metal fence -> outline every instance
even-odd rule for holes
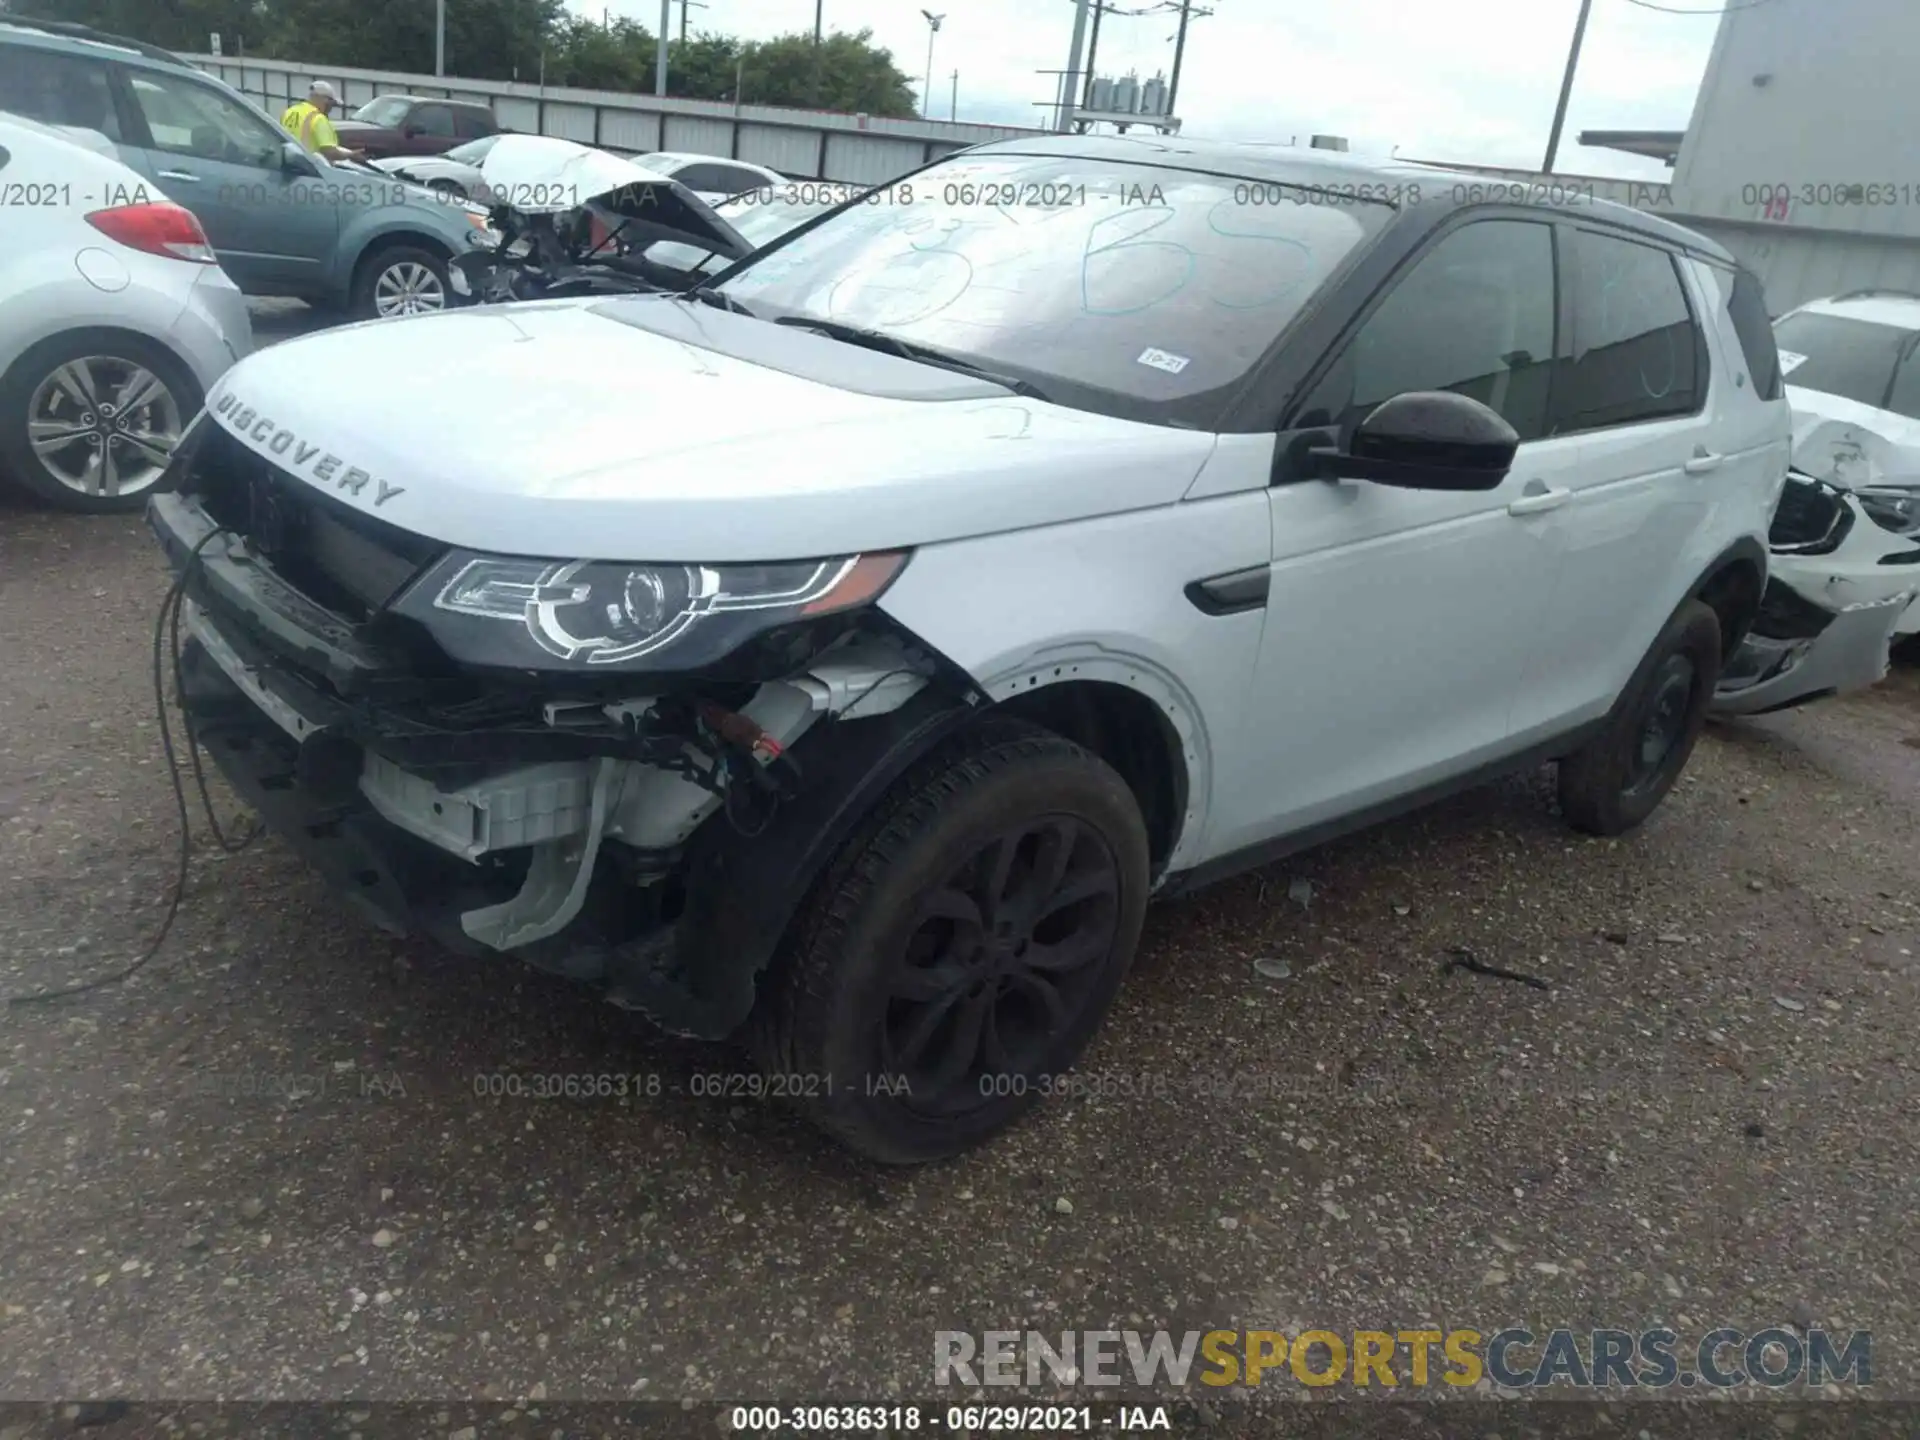
[[[944,154],[990,140],[1035,134],[1033,130],[1013,127],[888,118],[781,107],[681,99],[515,82],[500,82],[334,66],[311,66],[295,61],[197,54],[184,57],[252,97],[276,115],[318,78],[331,82],[349,109],[386,92],[441,97],[489,105],[503,128],[576,140],[628,155],[665,150],[725,156],[762,165],[795,178],[874,185],[889,181]]]

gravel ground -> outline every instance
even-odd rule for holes
[[[1640,835],[1616,843],[1575,839],[1553,817],[1547,775],[1511,781],[1154,912],[1135,976],[1082,1070],[1159,1090],[1058,1100],[985,1152],[917,1173],[875,1172],[832,1148],[772,1103],[696,1096],[704,1077],[741,1068],[730,1051],[665,1041],[566,983],[390,940],[350,916],[273,840],[229,858],[200,841],[180,919],[159,959],[126,986],[0,1015],[0,1398],[754,1401],[927,1398],[936,1329],[1473,1327],[1868,1328],[1878,1395],[1920,1398],[1915,1016],[1919,1014],[1920,676],[1908,669],[1871,694],[1709,732],[1680,788]],[[161,915],[177,844],[147,665],[163,567],[138,521],[61,517],[0,501],[0,599],[7,665],[0,691],[0,992],[19,993],[114,969],[142,949]],[[630,1076],[626,1097],[542,1100],[481,1095],[488,1076]],[[1545,989],[1442,967],[1452,946],[1548,982]]]

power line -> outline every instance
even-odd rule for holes
[[[1774,0],[1747,0],[1747,3],[1727,5],[1719,8],[1703,9],[1679,8],[1656,3],[1652,0],[1626,0],[1630,5],[1664,14],[1688,16],[1715,16],[1758,8]]]

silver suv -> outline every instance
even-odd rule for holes
[[[1648,818],[1686,764],[1724,659],[1750,625],[1766,581],[1768,523],[1787,473],[1788,417],[1768,329],[1735,322],[1730,256],[1688,230],[1610,203],[1531,204],[1437,172],[1186,141],[1039,136],[965,151],[800,226],[687,293],[477,308],[306,337],[243,361],[218,386],[152,519],[194,598],[184,691],[217,759],[263,815],[381,921],[580,977],[680,1034],[750,1037],[772,1081],[860,1151],[893,1162],[947,1155],[1007,1125],[1082,1053],[1128,971],[1149,898],[1217,879],[1497,773],[1557,760],[1562,808],[1578,829],[1616,836]],[[459,369],[462,388],[424,391],[408,379]]]

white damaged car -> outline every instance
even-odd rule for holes
[[[1783,316],[1774,328],[1794,421],[1792,471],[1770,532],[1771,576],[1755,628],[1723,674],[1713,710],[1728,715],[1764,713],[1875,685],[1887,674],[1890,648],[1920,635],[1920,357],[1920,297],[1867,291],[1811,303]]]
[[[1009,1125],[1082,1056],[1131,965],[1149,897],[1192,889],[1501,774],[1556,762],[1562,810],[1584,833],[1622,835],[1653,815],[1688,761],[1723,664],[1758,612],[1790,438],[1786,401],[1749,381],[1773,350],[1753,279],[1719,246],[1658,217],[1601,201],[1511,205],[1427,168],[1160,137],[1037,136],[963,151],[804,225],[686,292],[480,306],[299,338],[243,361],[210,396],[149,514],[185,596],[181,695],[194,732],[239,793],[379,925],[431,934],[483,964],[509,956],[588,982],[677,1035],[746,1040],[777,1093],[866,1156],[901,1164],[954,1154]]]

